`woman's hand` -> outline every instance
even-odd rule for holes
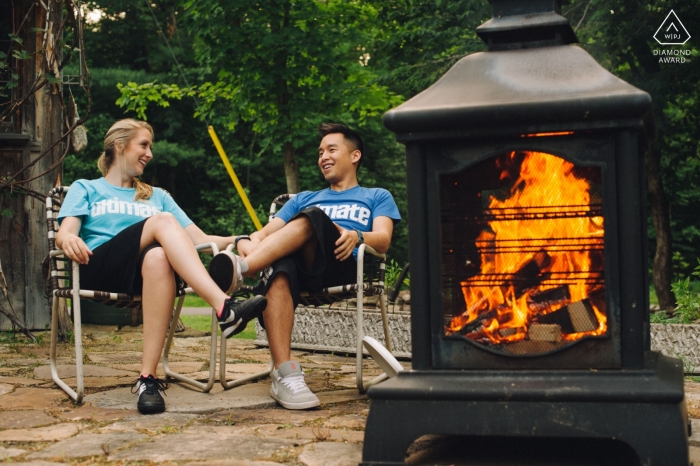
[[[81,264],[85,265],[89,262],[89,257],[93,254],[82,239],[78,236],[70,232],[63,237],[62,248],[65,254],[72,260]]]
[[[87,264],[92,253],[83,240],[78,235],[80,231],[82,222],[80,218],[76,217],[65,217],[56,235],[56,243],[58,247],[62,249],[68,258],[81,264]]]
[[[353,230],[347,230],[334,223],[340,234],[340,238],[334,244],[338,247],[333,251],[339,261],[343,261],[352,255],[353,250],[359,239],[357,232]]]

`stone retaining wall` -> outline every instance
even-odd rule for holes
[[[299,307],[296,312],[295,322],[292,337],[292,349],[329,351],[347,353],[355,353],[356,309],[348,307],[343,309],[313,308]],[[683,361],[686,373],[700,373],[700,325],[662,324],[651,324],[651,348],[667,355],[679,358]],[[410,312],[401,311],[397,312],[389,311],[389,318],[391,337],[394,353],[397,357],[411,358]],[[381,315],[377,310],[366,309],[364,313],[364,325],[365,335],[371,336],[384,343]],[[256,345],[268,346],[265,332],[256,321]]]
[[[297,349],[329,351],[347,353],[356,353],[356,308],[334,309],[306,307],[300,307],[296,309],[295,321],[292,336],[292,348]],[[410,312],[388,312],[390,331],[393,353],[396,357],[405,358],[410,358],[411,347],[410,328]],[[364,335],[372,336],[384,345],[384,335],[380,311],[366,308],[363,313]],[[267,339],[265,332],[256,320],[256,339],[254,343],[261,346],[268,346]]]

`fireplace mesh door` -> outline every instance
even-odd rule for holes
[[[514,151],[491,157],[458,173],[440,175],[440,185],[444,331],[447,336],[460,336],[497,353],[511,355],[537,355],[561,349],[583,338],[605,335],[607,331],[604,267],[604,222],[602,210],[601,168],[577,166],[560,157],[542,152]]]

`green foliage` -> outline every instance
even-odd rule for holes
[[[404,267],[392,259],[386,264],[385,279],[386,288],[390,289],[394,287]],[[406,288],[410,287],[410,273],[408,273],[402,282],[402,288]]]
[[[675,283],[672,286],[677,302],[676,313],[679,317],[680,323],[689,323],[697,321],[700,317],[700,294],[691,287],[690,276],[684,280],[680,279]],[[698,264],[692,274],[693,276],[700,277],[700,259],[698,259]]]

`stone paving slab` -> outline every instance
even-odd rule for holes
[[[187,462],[182,466],[278,466],[284,463],[271,462],[269,461],[256,461],[240,460],[228,459],[226,460],[215,460],[203,461]]]
[[[190,389],[183,384],[172,383],[167,391],[166,404],[167,410],[172,413],[189,413],[204,414],[214,412],[218,410],[236,408],[271,407],[277,404],[269,395],[269,385],[252,383],[224,391],[220,384],[216,384],[209,393],[203,393],[195,388]],[[130,388],[120,388],[87,395],[84,400],[96,407],[118,409],[134,409],[137,399]]]
[[[83,365],[83,374],[85,378],[94,377],[121,377],[128,376],[134,378],[138,376],[138,371],[129,371],[107,367],[90,365]],[[59,377],[62,379],[76,376],[76,365],[58,365],[57,370]],[[34,368],[34,378],[51,380],[52,378],[50,367],[51,366],[47,365]]]
[[[71,421],[91,421],[100,422],[113,421],[137,415],[139,415],[138,411],[134,408],[133,410],[115,409],[111,409],[101,408],[89,405],[83,405],[73,409],[68,409],[55,414],[61,419]]]
[[[251,435],[228,435],[221,433],[215,433],[205,436],[198,434],[183,433],[170,435],[147,442],[126,450],[119,451],[110,456],[110,460],[149,461],[158,462],[168,461],[201,460],[226,458],[245,459],[249,460],[258,459],[272,459],[273,455],[281,450],[292,446],[293,442],[283,439],[276,439],[262,438]]]
[[[12,392],[0,396],[0,410],[43,409],[58,405],[61,402],[66,400],[66,396],[64,392],[55,389],[27,388],[17,388]]]
[[[57,419],[39,410],[28,410],[24,411],[5,411],[0,418],[0,429],[4,429],[33,428],[53,424],[57,422]]]
[[[81,423],[61,423],[43,427],[28,429],[12,429],[0,431],[0,442],[53,442],[62,440],[73,436],[79,432],[86,425]]]
[[[362,446],[357,444],[334,443],[326,442],[307,444],[298,459],[306,466],[355,466],[362,460]]]
[[[131,432],[115,432],[102,434],[94,433],[81,433],[71,438],[61,441],[42,450],[31,454],[26,457],[29,459],[62,459],[86,457],[108,457],[114,452],[133,443],[140,442],[147,438],[147,435],[133,431]]]
[[[42,384],[46,381],[40,380],[30,379],[18,377],[0,377],[0,383],[3,384],[30,386]]]
[[[10,448],[0,447],[0,460],[5,460],[5,459],[13,457],[22,455],[26,453],[26,450],[21,449],[17,448]]]
[[[194,414],[175,413],[171,412],[167,412],[158,414],[146,416],[138,414],[114,423],[105,426],[98,429],[99,433],[114,432],[128,432],[139,431],[156,433],[160,431],[179,429],[199,417]]]

